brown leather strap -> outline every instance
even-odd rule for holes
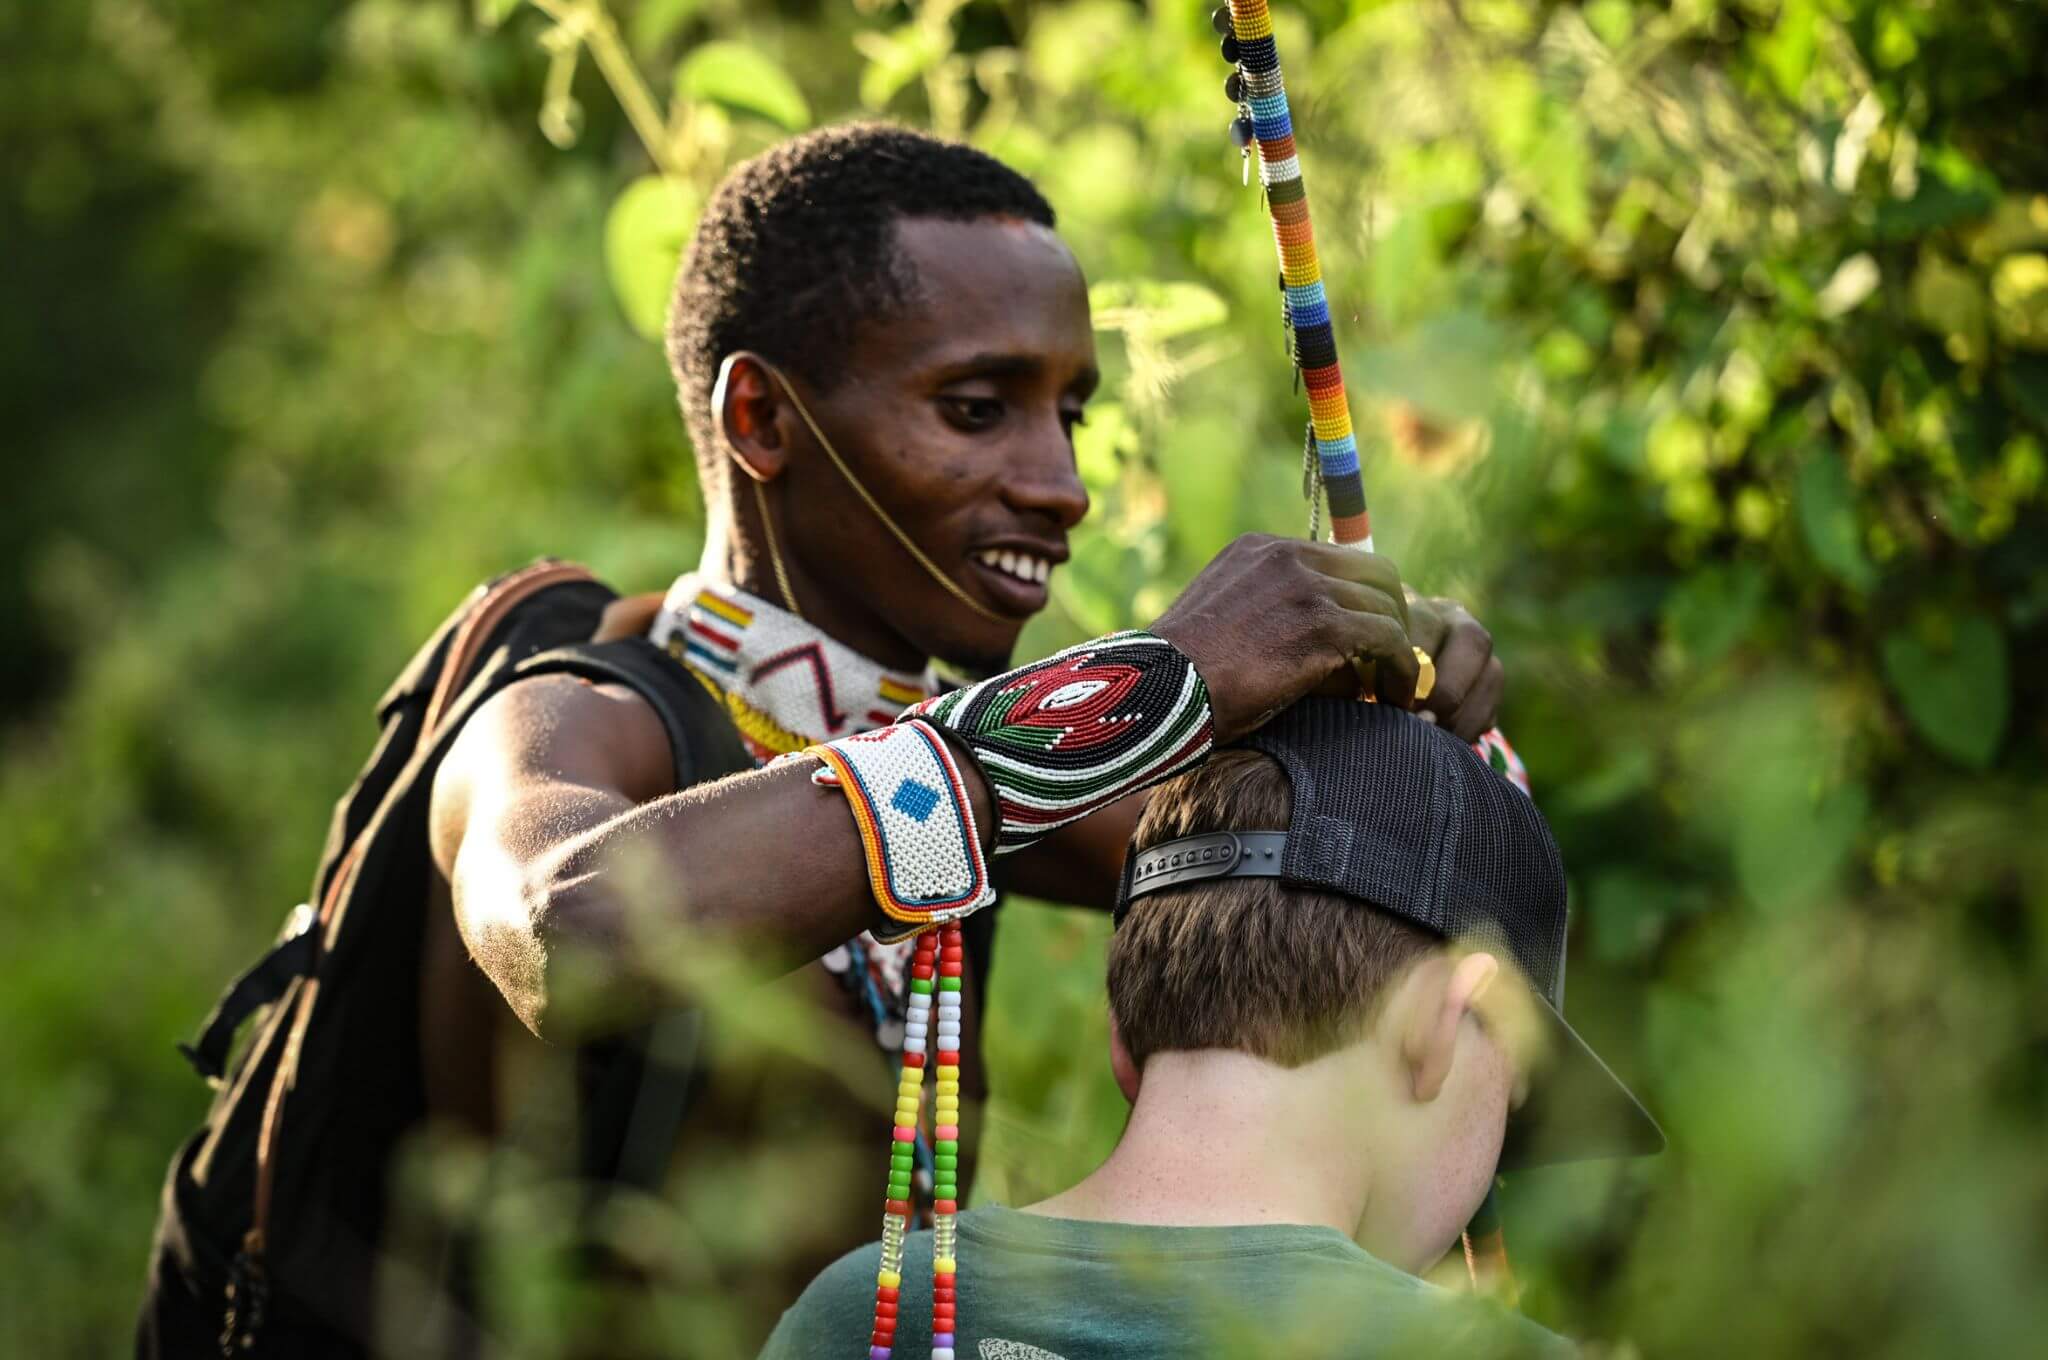
[[[575,563],[540,561],[507,575],[494,585],[470,613],[452,640],[438,680],[426,710],[420,744],[431,742],[450,704],[469,682],[480,650],[498,624],[512,609],[539,591],[555,584],[595,579],[587,569]]]

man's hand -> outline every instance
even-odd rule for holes
[[[1437,673],[1433,690],[1417,707],[1467,743],[1473,742],[1495,725],[1506,679],[1501,661],[1494,655],[1491,635],[1459,602],[1444,598],[1424,598],[1409,595],[1410,637],[1431,656]]]
[[[1347,693],[1356,691],[1352,658],[1371,662],[1378,699],[1411,708],[1419,671],[1409,631],[1410,607],[1396,568],[1386,558],[1345,547],[1255,533],[1236,539],[1214,558],[1150,628],[1190,657],[1209,689],[1216,741],[1224,744],[1249,732],[1295,700],[1327,684],[1344,685]]]

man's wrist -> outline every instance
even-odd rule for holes
[[[995,852],[999,825],[999,812],[993,786],[972,749],[959,735],[942,728],[935,729],[957,762],[962,784],[966,790],[983,853]]]
[[[982,775],[993,806],[984,819],[995,823],[995,853],[1011,852],[1112,802],[1202,762],[1214,741],[1214,720],[1206,684],[1188,656],[1163,637],[1133,630],[1088,641],[1035,663],[917,704],[897,721],[924,719],[945,734],[949,746],[965,750]]]

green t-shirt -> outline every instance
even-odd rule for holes
[[[955,1360],[1144,1360],[1155,1357],[1274,1355],[1296,1360],[1453,1356],[1463,1360],[1522,1357],[1562,1360],[1576,1353],[1564,1339],[1489,1303],[1438,1288],[1376,1259],[1335,1229],[1300,1226],[1179,1228],[1073,1221],[987,1206],[961,1214]],[[779,1321],[761,1360],[865,1360],[869,1351],[880,1247],[873,1243],[842,1258],[820,1275]],[[892,1360],[926,1360],[931,1354],[932,1233],[924,1230],[908,1238]]]

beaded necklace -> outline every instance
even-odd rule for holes
[[[730,586],[712,584],[688,573],[673,583],[650,630],[650,638],[698,675],[727,708],[755,760],[763,763],[777,756],[891,723],[905,707],[929,697],[938,688],[931,675],[913,675],[881,667],[791,612]]]

